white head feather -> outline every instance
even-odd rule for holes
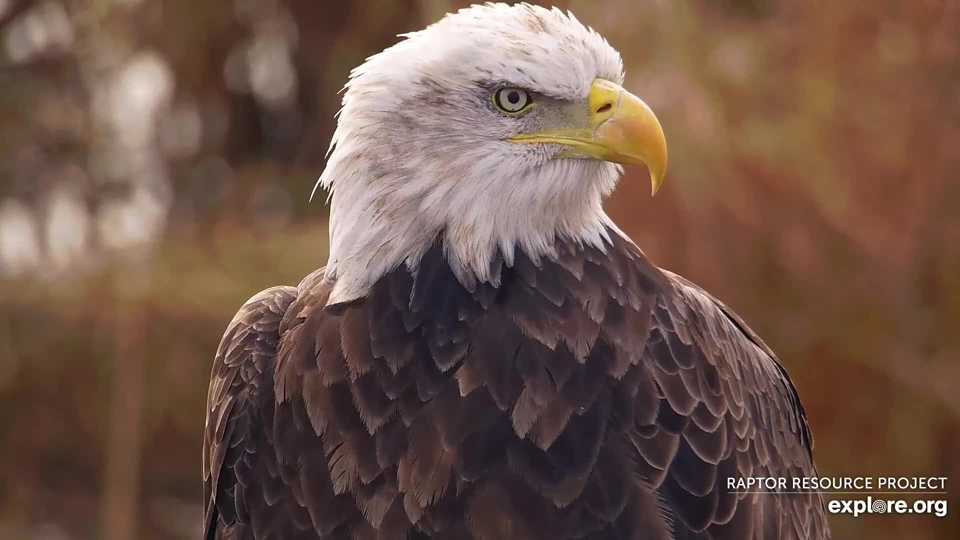
[[[460,10],[367,60],[350,74],[326,168],[317,184],[331,190],[330,245],[327,278],[337,280],[328,302],[337,304],[364,296],[378,279],[402,263],[413,269],[442,231],[449,264],[465,287],[500,278],[489,267],[499,248],[507,264],[512,264],[514,249],[521,249],[535,261],[552,255],[557,237],[602,247],[610,221],[601,208],[602,199],[613,190],[621,170],[616,164],[586,159],[556,159],[560,146],[515,144],[505,139],[517,131],[517,119],[499,114],[489,105],[492,86],[508,84],[560,100],[585,100],[596,77],[622,84],[622,58],[601,36],[568,13],[527,5],[488,4]]]

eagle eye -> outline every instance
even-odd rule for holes
[[[496,90],[493,95],[493,102],[499,111],[509,115],[516,115],[533,106],[533,100],[529,93],[522,89],[510,87],[504,87]]]

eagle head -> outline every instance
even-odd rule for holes
[[[326,277],[336,281],[329,303],[341,303],[364,296],[377,279],[403,263],[414,271],[423,253],[440,237],[449,264],[465,288],[500,279],[492,260],[511,265],[515,251],[520,248],[534,261],[551,256],[558,237],[601,247],[613,225],[602,209],[602,200],[613,190],[621,172],[620,164],[647,164],[654,194],[662,182],[668,156],[662,128],[647,104],[621,87],[624,77],[621,56],[597,32],[581,24],[572,14],[525,4],[486,4],[463,9],[418,32],[404,35],[405,40],[373,56],[350,73],[327,163],[318,183],[330,191],[330,255]]]

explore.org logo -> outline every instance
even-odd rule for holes
[[[834,514],[850,514],[854,517],[858,517],[863,514],[884,514],[888,513],[907,514],[931,514],[937,517],[945,517],[947,513],[947,503],[946,499],[934,500],[928,500],[920,499],[909,502],[902,499],[892,500],[874,499],[870,495],[863,499],[838,499],[830,500],[827,504],[827,510]]]
[[[947,516],[946,477],[812,477],[806,478],[788,477],[727,478],[727,489],[731,492],[762,495],[819,493],[828,499],[826,503],[827,510],[834,514],[847,514],[857,517],[866,514],[928,514],[938,517]],[[860,496],[851,498],[845,497],[851,495]]]

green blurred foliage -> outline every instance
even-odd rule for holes
[[[329,2],[309,0],[0,0],[0,436],[0,538],[197,538],[200,512],[200,440],[209,367],[221,332],[243,300],[271,284],[292,284],[325,261],[326,225],[322,194],[310,203],[307,196],[320,172],[348,70],[397,39],[467,2],[440,0]],[[625,56],[628,87],[655,109],[667,133],[672,158],[667,183],[655,200],[648,196],[641,171],[629,171],[607,209],[654,261],[699,283],[736,309],[778,353],[800,390],[814,433],[820,474],[834,476],[947,476],[951,516],[833,516],[835,537],[952,539],[960,536],[960,332],[960,4],[946,0],[848,2],[761,0],[574,0],[556,2],[602,32]]]

